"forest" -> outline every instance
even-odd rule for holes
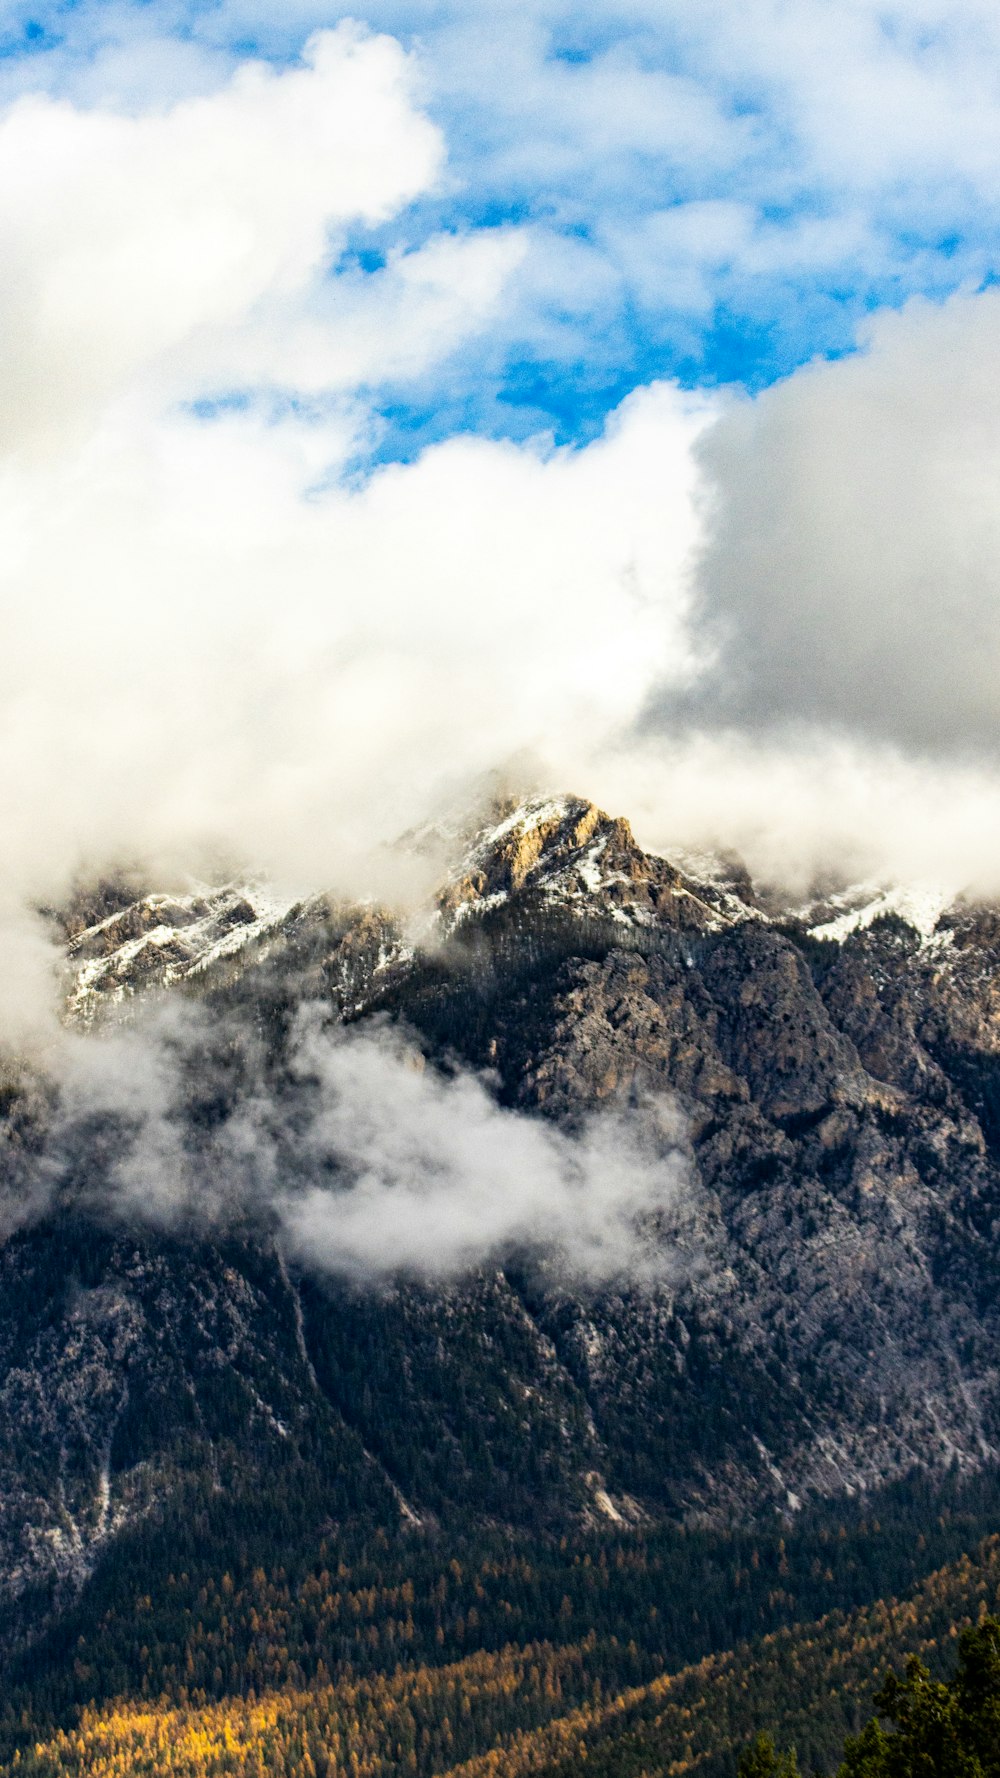
[[[583,1778],[624,1778],[697,1772],[708,1778],[733,1778],[740,1760],[767,1759],[768,1735],[780,1749],[794,1747],[800,1773],[833,1774],[859,1734],[851,1778],[908,1778],[909,1767],[871,1765],[873,1703],[890,1670],[910,1655],[924,1663],[932,1687],[951,1666],[963,1626],[981,1624],[1000,1607],[1000,1537],[982,1534],[996,1519],[996,1477],[953,1483],[933,1510],[926,1482],[887,1491],[877,1504],[737,1533],[659,1529],[560,1537],[363,1534],[291,1541],[278,1561],[264,1559],[269,1502],[240,1514],[193,1496],[169,1523],[137,1533],[112,1555],[68,1618],[5,1675],[1,1774],[111,1778],[112,1774],[351,1774],[351,1778]]]
[[[327,1676],[208,1701],[201,1687],[150,1700],[120,1699],[106,1706],[87,1705],[76,1724],[17,1750],[2,1771],[44,1778],[97,1778],[161,1772],[191,1778],[240,1773],[327,1778],[342,1771],[358,1778],[584,1778],[639,1778],[639,1774],[730,1774],[736,1760],[743,1778],[836,1770],[849,1727],[841,1778],[988,1778],[997,1771],[1000,1742],[1000,1625],[992,1615],[1000,1602],[1000,1539],[991,1539],[978,1554],[931,1575],[911,1596],[784,1630],[643,1684],[618,1688],[601,1680],[608,1651],[594,1633],[561,1647],[545,1642],[472,1655],[459,1663],[404,1665],[389,1674],[332,1683]],[[795,1756],[771,1756],[772,1738],[757,1727],[763,1719],[778,1723],[781,1737],[803,1751],[801,1769]],[[951,1684],[933,1678],[927,1659],[939,1665],[959,1636],[959,1672]],[[281,1625],[258,1619],[262,1640],[279,1659]],[[887,1672],[903,1650],[910,1653],[905,1679]],[[893,1720],[888,1733],[872,1711]]]

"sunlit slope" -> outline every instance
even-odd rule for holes
[[[115,1778],[121,1774],[177,1774],[179,1778],[215,1778],[215,1774],[280,1775],[351,1773],[356,1778],[526,1778],[527,1774],[587,1772],[592,1778],[632,1778],[632,1774],[724,1773],[733,1753],[762,1724],[795,1741],[805,1762],[832,1770],[845,1735],[865,1716],[879,1672],[913,1650],[933,1662],[946,1653],[958,1628],[1000,1605],[1000,1538],[990,1538],[977,1554],[935,1572],[908,1597],[787,1629],[623,1692],[607,1691],[601,1678],[605,1649],[594,1635],[560,1649],[545,1643],[477,1655],[440,1667],[420,1666],[358,1682],[281,1688],[257,1697],[175,1703],[123,1702],[85,1711],[78,1727],[55,1734],[0,1768],[5,1778],[26,1773],[52,1778]]]
[[[917,1651],[932,1667],[944,1658],[962,1626],[994,1611],[1000,1598],[1000,1539],[991,1538],[976,1556],[935,1572],[907,1598],[883,1600],[852,1614],[833,1613],[813,1623],[789,1627],[743,1647],[712,1656],[677,1673],[571,1713],[461,1766],[450,1778],[516,1778],[540,1772],[565,1778],[586,1771],[588,1778],[629,1778],[699,1772],[706,1778],[722,1778],[733,1770],[733,1757],[761,1727],[775,1729],[778,1740],[796,1744],[805,1769],[835,1770],[846,1736],[867,1719],[880,1675],[906,1655]]]

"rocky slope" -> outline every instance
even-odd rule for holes
[[[211,1124],[226,1077],[250,1066],[233,1030],[254,1033],[254,1066],[280,1072],[289,1019],[305,1000],[354,1025],[376,1015],[406,1022],[430,1060],[486,1072],[500,1103],[571,1126],[586,1114],[669,1093],[683,1112],[693,1178],[681,1255],[657,1283],[584,1290],[526,1255],[438,1287],[405,1280],[366,1289],[290,1267],[267,1221],[160,1233],[87,1192],[88,1169],[108,1164],[108,1120],[88,1130],[52,1190],[0,1250],[0,1593],[23,1628],[83,1578],[117,1534],[195,1471],[295,1487],[329,1525],[408,1521],[417,1533],[464,1520],[551,1526],[678,1519],[728,1522],[878,1486],[913,1469],[992,1464],[1000,1449],[1000,912],[869,887],[801,907],[776,906],[733,861],[673,863],[641,852],[627,824],[565,797],[500,807],[471,831],[444,834],[455,856],[438,898],[415,927],[378,908],[275,902],[264,884],[238,883],[167,898],[112,880],[65,912],[68,1017],[79,1029],[107,1029],[159,989],[191,997],[225,1022],[212,1093],[193,1102],[192,1125]],[[51,1169],[53,1094],[9,1094],[5,1149],[9,1194],[30,1201],[36,1175]]]

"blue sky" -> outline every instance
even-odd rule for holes
[[[351,13],[372,30],[392,33],[416,58],[415,101],[442,129],[447,158],[440,180],[382,224],[347,229],[329,274],[360,285],[390,259],[438,237],[512,229],[527,243],[523,265],[490,322],[427,368],[377,379],[364,393],[381,420],[363,449],[379,458],[414,455],[428,440],[466,431],[521,439],[548,430],[562,443],[591,439],[630,388],[667,376],[689,387],[735,383],[757,391],[812,358],[848,352],[867,316],[921,294],[936,300],[997,275],[1000,213],[1000,25],[988,4],[873,4],[868,0],[769,0],[750,6],[719,0],[694,8],[680,0],[497,0],[371,0]],[[319,3],[255,5],[252,0],[194,6],[147,3],[5,6],[2,13],[3,79],[11,96],[37,86],[80,102],[142,110],[217,87],[248,54],[293,63],[311,33],[344,15]]]

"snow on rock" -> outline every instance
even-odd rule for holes
[[[812,937],[841,943],[853,933],[868,929],[877,919],[895,914],[917,932],[925,945],[933,939],[941,916],[954,900],[951,893],[937,886],[892,886],[864,884],[830,897],[823,911],[828,917],[807,926]]]
[[[360,1013],[426,951],[516,901],[526,917],[596,921],[631,945],[642,932],[653,942],[665,931],[695,939],[753,923],[793,921],[815,937],[840,943],[885,915],[897,914],[919,934],[924,947],[943,951],[955,936],[941,916],[952,900],[942,888],[864,883],[791,908],[771,895],[762,901],[738,858],[677,852],[669,859],[642,851],[626,822],[575,796],[539,795],[495,799],[478,821],[457,815],[409,834],[399,843],[413,850],[450,855],[439,892],[423,909],[403,918],[365,903],[347,911],[339,937],[332,935],[326,976],[344,1017]],[[236,970],[269,954],[275,944],[331,906],[323,894],[292,901],[255,876],[218,885],[191,884],[185,893],[170,895],[116,889],[110,897],[95,891],[75,913],[67,950],[67,1017],[82,1026],[142,991],[206,975],[228,959]]]
[[[277,896],[269,886],[257,879],[218,887],[195,885],[190,893],[175,895],[149,894],[77,933],[67,946],[68,982],[66,999],[67,1015],[72,1023],[90,1024],[101,1009],[123,1002],[138,991],[153,986],[165,987],[202,973],[224,958],[232,957],[276,935],[304,904]]]
[[[612,818],[581,798],[545,796],[507,802],[468,839],[459,861],[453,866],[437,906],[445,932],[505,905],[516,895],[529,894],[539,908],[584,917],[599,917],[627,927],[668,927],[709,932],[757,915],[729,885],[695,881],[666,859],[644,853],[636,844],[627,821]]]

